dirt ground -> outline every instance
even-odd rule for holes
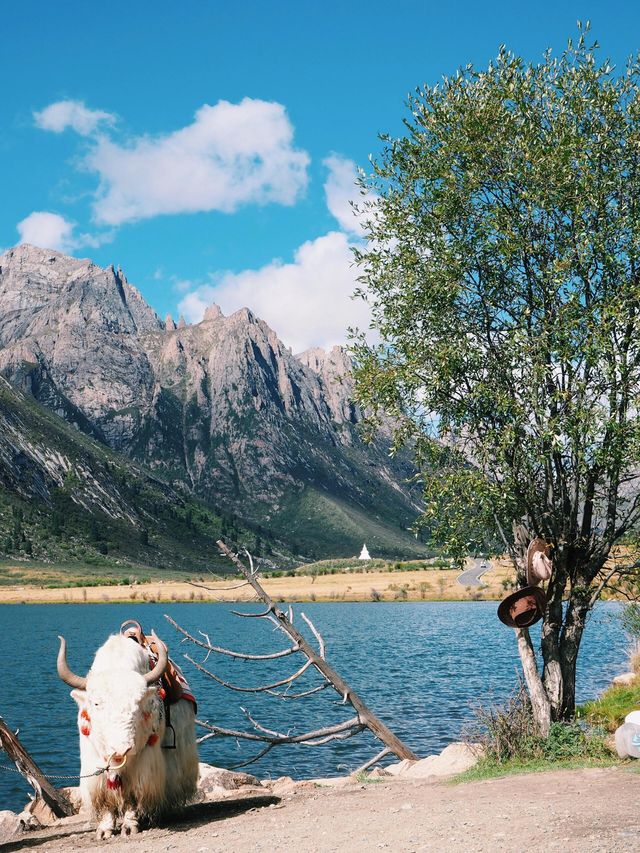
[[[496,853],[503,851],[535,851],[539,853],[623,853],[640,852],[640,775],[625,767],[561,771],[508,777],[453,786],[421,780],[353,784],[341,789],[308,786],[283,794],[280,802],[251,800],[241,803],[202,804],[192,808],[182,821],[144,832],[136,836],[99,842],[81,825],[67,828],[64,838],[56,831],[33,834],[0,848],[7,851],[27,848],[48,853],[101,850],[135,853],[170,851],[177,853],[263,853],[267,851],[292,851],[296,853],[323,853],[327,851],[417,851]]]

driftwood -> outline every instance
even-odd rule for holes
[[[8,727],[1,716],[0,718],[0,745],[5,752],[15,765],[18,770],[35,790],[36,798],[40,798],[49,806],[56,817],[62,818],[75,814],[75,810],[65,796],[56,789],[52,785],[20,742],[17,736]]]
[[[262,726],[243,708],[243,712],[253,728],[253,732],[225,729],[205,721],[197,721],[207,732],[199,742],[218,737],[232,737],[261,743],[265,745],[257,755],[235,767],[247,765],[260,758],[277,745],[288,743],[299,743],[314,746],[336,740],[344,740],[368,729],[384,744],[385,749],[366,766],[393,752],[400,759],[417,760],[415,753],[394,734],[371,710],[351,687],[326,661],[324,640],[311,621],[302,613],[301,617],[319,644],[317,651],[293,625],[293,611],[283,612],[270,597],[259,582],[251,555],[246,552],[249,568],[221,541],[217,541],[219,548],[233,563],[266,606],[264,611],[256,614],[233,611],[238,617],[266,619],[287,635],[292,644],[286,649],[269,654],[258,655],[235,651],[214,645],[206,633],[200,632],[203,639],[196,638],[167,616],[168,621],[183,635],[184,639],[207,653],[204,660],[199,662],[189,655],[184,655],[195,667],[221,685],[233,691],[248,694],[265,693],[283,699],[296,700],[332,687],[339,695],[343,704],[350,704],[357,715],[336,725],[321,728],[295,736],[270,730]],[[307,661],[292,674],[272,683],[250,686],[233,684],[219,677],[204,665],[212,653],[250,661],[271,660],[301,653]],[[313,667],[322,677],[321,685],[293,694],[291,688],[295,681]]]

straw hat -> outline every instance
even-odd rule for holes
[[[526,561],[526,568],[527,582],[531,587],[550,579],[552,571],[552,561],[550,556],[553,546],[545,540],[541,538],[535,538],[530,543],[527,550]]]
[[[546,596],[543,590],[534,586],[527,586],[507,596],[500,604],[498,608],[498,617],[504,624],[514,628],[530,627],[543,617],[546,606]]]

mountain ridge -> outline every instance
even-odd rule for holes
[[[204,501],[238,515],[252,525],[262,525],[309,556],[336,556],[348,548],[359,548],[367,531],[373,548],[385,553],[416,553],[419,547],[407,530],[419,511],[419,496],[407,482],[413,473],[408,457],[389,458],[389,436],[382,434],[371,446],[364,445],[357,430],[363,416],[351,398],[350,360],[343,349],[335,347],[327,353],[316,347],[294,356],[268,325],[245,307],[225,317],[217,306],[210,306],[199,324],[163,322],[118,267],[101,268],[90,262],[24,245],[0,255],[0,374],[76,427]],[[316,531],[312,517],[322,504],[323,526],[330,530],[335,522],[336,543],[333,549],[326,529]]]

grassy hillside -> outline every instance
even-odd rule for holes
[[[27,574],[51,563],[67,567],[79,566],[97,575],[149,574],[149,569],[173,572],[198,572],[213,566],[228,569],[216,552],[215,540],[222,537],[233,543],[268,553],[280,547],[261,531],[256,532],[233,517],[176,490],[146,470],[76,430],[4,381],[0,381],[0,560],[6,566],[23,562]],[[290,557],[284,548],[283,558]]]
[[[433,553],[426,545],[415,539],[408,528],[413,519],[404,510],[396,527],[390,524],[371,508],[360,510],[330,492],[308,487],[300,493],[290,496],[274,517],[295,554],[303,553],[317,559],[333,557],[348,557],[359,554],[364,542],[372,555],[395,559],[419,559]]]
[[[406,502],[390,491],[379,494],[372,489],[362,507],[343,498],[328,469],[323,483],[292,493],[277,507],[263,506],[263,513],[245,521],[189,493],[183,482],[172,484],[71,426],[44,407],[0,379],[0,584],[43,574],[52,584],[66,581],[45,571],[48,564],[63,567],[69,583],[75,583],[78,571],[82,578],[140,578],[178,572],[197,574],[210,568],[229,571],[214,545],[219,537],[283,568],[312,559],[357,555],[365,541],[372,555],[394,559],[419,559],[428,556],[428,550],[408,530],[413,519]],[[395,525],[388,522],[389,514],[399,519]]]

